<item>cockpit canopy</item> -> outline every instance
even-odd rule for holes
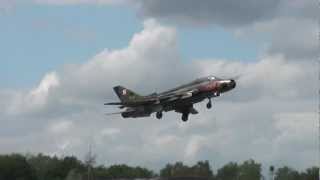
[[[209,80],[213,80],[218,79],[214,76],[208,76],[207,79]]]
[[[219,78],[216,77],[211,75],[212,76],[202,77],[204,78],[199,78],[195,80],[196,83],[200,83],[208,81],[211,81],[219,79]]]

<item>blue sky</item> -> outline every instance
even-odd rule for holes
[[[135,11],[131,8],[124,6],[73,5],[71,6],[66,5],[56,6],[28,4],[24,4],[16,7],[9,13],[0,15],[0,19],[2,26],[0,30],[0,46],[1,50],[0,57],[0,72],[1,88],[30,88],[39,82],[43,75],[50,71],[58,69],[67,64],[84,62],[105,48],[112,49],[117,49],[126,47],[133,34],[141,30],[143,19],[137,17]],[[217,27],[177,27],[178,41],[178,47],[184,60],[215,58],[232,59],[251,61],[255,59],[257,55],[257,45],[252,42],[237,39],[232,33],[224,29]]]

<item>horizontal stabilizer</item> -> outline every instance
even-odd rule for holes
[[[104,105],[123,105],[123,103],[119,102],[113,102],[109,103],[104,103]]]

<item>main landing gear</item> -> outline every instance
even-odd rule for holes
[[[156,117],[157,119],[161,119],[163,115],[164,114],[160,111],[156,113]]]
[[[186,122],[188,120],[189,112],[186,112],[182,113],[182,121]]]
[[[206,106],[207,106],[208,109],[212,108],[212,102],[210,98],[209,97],[209,101]]]
[[[182,118],[181,118],[183,122],[184,120],[184,122],[188,121],[188,119],[190,112],[183,112],[182,114]],[[156,117],[157,119],[161,119],[163,115],[163,113],[161,112],[156,112]]]

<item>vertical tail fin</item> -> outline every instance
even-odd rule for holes
[[[128,102],[140,99],[141,98],[143,97],[139,95],[133,92],[133,91],[121,86],[117,86],[113,88],[115,92],[121,101],[122,102]]]

